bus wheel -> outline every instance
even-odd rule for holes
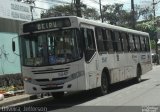
[[[101,86],[102,87],[98,88],[98,93],[101,95],[106,95],[108,92],[108,81],[107,76],[105,72],[103,72],[101,78]]]
[[[54,93],[50,93],[52,94],[52,97],[56,98],[54,99],[59,99],[63,97],[64,96],[64,92],[58,92]]]
[[[142,82],[141,81],[141,79],[142,71],[140,66],[138,66],[137,69],[137,77],[135,79],[136,83]]]

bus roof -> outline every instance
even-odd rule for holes
[[[113,25],[106,23],[102,23],[98,22],[97,24],[97,21],[90,20],[77,17],[79,21],[79,22],[87,24],[89,24],[101,27],[112,29],[126,32],[131,33],[138,34],[142,35],[149,36],[149,34],[145,32],[135,30],[131,29],[118,26]]]
[[[112,29],[126,32],[130,33],[143,35],[148,36],[149,36],[149,34],[145,32],[135,30],[131,29],[118,26],[113,25],[106,23],[101,23],[94,20],[91,20],[82,18],[75,16],[61,16],[57,17],[53,17],[40,19],[30,22],[25,23],[22,25],[26,24],[34,22],[32,23],[37,22],[39,22],[43,20],[59,19],[62,18],[76,18],[80,24],[81,23],[82,23],[90,25],[102,27]]]

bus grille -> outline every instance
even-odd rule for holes
[[[53,73],[66,72],[70,69],[68,68],[63,68],[59,69],[52,69],[40,70],[36,70],[32,71],[34,75],[35,74],[40,74]]]
[[[53,78],[52,81],[64,80],[68,78],[69,77],[63,77],[59,78]]]
[[[64,86],[61,86],[57,87],[52,87],[42,88],[42,90],[51,90],[62,89],[63,87]]]
[[[45,82],[49,81],[49,79],[34,79],[38,82]]]

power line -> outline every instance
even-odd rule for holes
[[[99,5],[106,6],[104,4],[100,3],[95,0],[89,0]]]
[[[40,0],[36,0],[37,2],[48,3],[55,4],[52,2],[44,1]],[[93,8],[99,10],[99,9],[87,4],[84,4],[87,6],[91,8]],[[63,3],[70,4],[72,3],[66,2]],[[48,10],[46,9],[45,9],[43,10]],[[38,8],[37,6],[36,8]],[[39,7],[39,9],[40,9],[40,8]],[[43,9],[43,8],[42,7],[42,9]]]

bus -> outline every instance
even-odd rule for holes
[[[47,18],[26,23],[23,24],[19,37],[20,51],[22,70],[25,92],[31,94],[52,93],[53,97],[58,98],[62,97],[65,92],[75,92],[88,90],[95,89],[99,94],[103,95],[107,94],[109,88],[112,84],[131,79],[133,79],[138,82],[142,81],[141,80],[141,76],[152,69],[151,58],[150,38],[148,33],[143,32],[121,27],[86,19],[81,18],[74,16],[64,16],[60,17],[55,17]],[[15,52],[15,45],[13,40],[13,49]]]

